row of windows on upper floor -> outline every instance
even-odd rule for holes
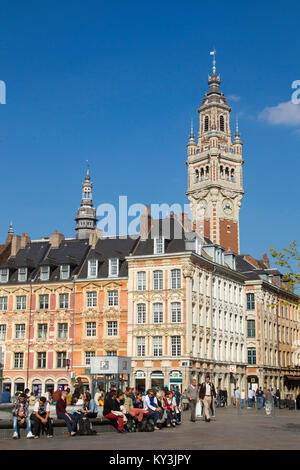
[[[119,302],[119,292],[116,290],[108,290],[107,293],[107,302],[108,306],[117,306]],[[86,293],[86,307],[97,307],[97,291],[91,291]],[[68,309],[70,306],[70,294],[59,294],[58,300],[58,304],[60,309]],[[16,296],[15,301],[15,310],[27,310],[27,296],[25,295],[23,296]],[[43,294],[39,296],[39,309],[44,310],[48,310],[50,306],[50,298],[49,294]],[[8,296],[4,296],[0,298],[0,311],[8,311]],[[51,308],[55,309],[57,307],[55,305]]]
[[[287,305],[276,305],[276,313],[279,318],[279,314],[281,314],[281,318],[289,319],[289,313],[289,309]],[[246,293],[247,303],[247,310],[251,311],[255,310],[255,294],[253,293],[248,293],[247,295]],[[297,312],[297,308],[296,305],[290,305],[290,313],[292,313],[292,317],[290,319],[294,319],[295,321],[297,320],[296,316]],[[268,307],[274,308],[275,306],[270,303],[270,305],[266,304],[267,308]]]
[[[67,339],[70,337],[69,334],[70,325],[67,323],[56,323],[56,337],[59,339]],[[85,322],[85,338],[97,338],[97,322]],[[14,324],[14,339],[22,340],[26,338],[26,323]],[[36,326],[36,339],[48,339],[48,323],[38,323]],[[105,327],[106,332],[106,336],[110,337],[113,336],[118,336],[118,321],[107,321]],[[3,323],[4,324],[0,324],[0,341],[6,340],[7,330],[7,325]]]

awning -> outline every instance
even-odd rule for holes
[[[284,379],[290,381],[300,381],[300,376],[284,376]]]

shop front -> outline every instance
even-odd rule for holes
[[[252,390],[256,392],[257,388],[258,388],[259,380],[257,376],[248,376],[247,379],[248,390],[252,389]]]
[[[135,375],[135,387],[137,391],[143,393],[146,389],[146,379],[145,372],[141,371],[137,371]]]
[[[32,385],[31,390],[35,397],[39,396],[39,398],[42,394],[42,383],[39,379],[35,379],[32,381]]]
[[[60,391],[64,391],[68,389],[66,388],[69,388],[68,380],[66,379],[60,379],[58,382],[58,388]]]
[[[170,376],[169,386],[169,390],[173,390],[178,391],[181,393],[182,393],[182,373],[179,371],[171,371]]]
[[[163,390],[164,388],[165,383],[164,380],[164,376],[163,372],[159,371],[154,371],[151,375],[151,388],[158,390]]]
[[[25,388],[25,379],[23,378],[16,378],[14,382],[14,393],[19,392],[24,392]]]
[[[52,379],[48,379],[47,381],[46,379],[45,386],[45,390],[44,388],[45,393],[48,393],[50,391],[54,391],[55,389],[55,385],[53,380]]]

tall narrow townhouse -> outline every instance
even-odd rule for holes
[[[96,385],[92,383],[91,368],[91,358],[99,356],[127,356],[128,301],[128,264],[126,259],[132,252],[137,242],[136,238],[98,238],[95,231],[90,238],[91,248],[76,279],[75,286],[75,330],[74,353],[74,379],[80,377],[85,384],[89,384],[91,391]],[[95,379],[99,387],[104,387],[104,378],[99,376]]]

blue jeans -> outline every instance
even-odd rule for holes
[[[13,431],[17,433],[18,433],[18,425],[17,427],[18,421],[18,419],[15,415],[13,418]],[[31,425],[29,417],[25,418],[25,420],[28,434],[30,431],[31,433]]]
[[[241,399],[241,408],[245,408],[245,399]]]
[[[74,422],[72,417],[71,415],[72,420],[70,422],[70,420],[66,414],[62,413],[58,413],[58,419],[63,419],[66,423],[68,430],[70,433],[75,431],[77,423],[77,420],[75,423],[75,430],[74,427]]]
[[[258,409],[261,409],[263,406],[263,397],[258,396],[257,401],[257,405]]]
[[[218,394],[217,399],[217,407],[218,409],[221,405],[221,398]]]
[[[252,398],[248,398],[248,407],[251,408],[253,407],[253,402]]]
[[[157,419],[158,421],[161,417],[161,416],[160,412],[156,411],[148,410],[149,411],[149,415],[152,419],[153,417],[154,425],[155,427],[157,424]]]

